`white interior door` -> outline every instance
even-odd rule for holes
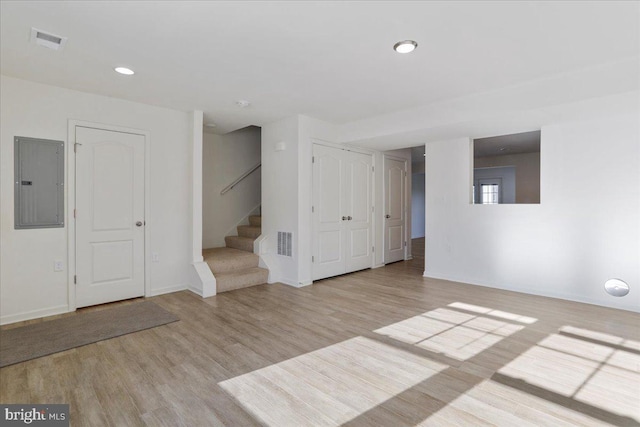
[[[343,274],[346,268],[343,231],[343,218],[346,214],[344,206],[345,199],[342,197],[344,185],[344,160],[343,151],[320,145],[314,145],[313,152],[314,159],[313,166],[313,202],[314,210],[313,214],[314,230],[312,279],[316,280],[327,277]]]
[[[352,152],[345,152],[345,168],[344,205],[346,209],[347,221],[343,222],[345,230],[346,272],[350,272],[370,268],[372,264],[372,242],[371,235],[372,231],[371,210],[372,203],[371,198],[371,191],[372,159],[370,155]]]
[[[385,156],[384,161],[385,198],[384,247],[385,252],[384,257],[384,262],[389,263],[399,261],[405,259],[406,233],[406,214],[405,210],[406,206],[405,196],[406,190],[406,173],[407,169],[406,160],[400,160]]]
[[[75,157],[76,169],[76,306],[80,307],[136,297],[144,296],[144,164],[145,136],[77,126],[76,135],[77,148]]]

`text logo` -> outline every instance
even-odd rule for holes
[[[27,426],[50,427],[69,427],[69,404],[0,404],[0,426]]]

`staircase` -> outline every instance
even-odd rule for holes
[[[253,253],[253,246],[254,240],[261,235],[261,216],[249,216],[249,225],[242,225],[237,227],[238,236],[225,236],[226,247],[203,249],[203,256],[210,268],[216,279],[217,293],[234,290],[266,283],[268,278],[268,270],[258,267],[259,257]]]

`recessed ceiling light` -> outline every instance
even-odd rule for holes
[[[125,75],[132,75],[136,73],[132,70],[128,68],[124,67],[117,67],[113,69],[118,73]]]
[[[394,50],[399,53],[409,53],[413,51],[417,48],[418,45],[416,41],[410,40],[406,40],[398,42],[394,46]]]
[[[240,108],[245,108],[249,106],[250,104],[250,102],[246,100],[238,100],[237,102],[236,100],[236,105]]]

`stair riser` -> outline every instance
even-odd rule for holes
[[[232,248],[242,250],[253,253],[253,240],[241,240],[236,238],[234,239],[235,236],[226,236],[225,239],[226,246]]]
[[[261,216],[257,216],[251,215],[253,216],[249,216],[249,221],[250,225],[255,226],[261,226]]]
[[[218,293],[228,291],[249,287],[266,283],[268,278],[268,271],[264,269],[260,269],[243,275],[230,277],[216,277],[216,285]]]
[[[238,235],[244,237],[249,237],[255,239],[260,236],[261,232],[261,228],[260,227],[250,226],[239,226],[237,227]]]
[[[259,258],[257,255],[253,257],[244,257],[227,260],[223,262],[214,258],[214,259],[205,260],[214,274],[231,272],[240,269],[250,268],[254,267],[258,267],[259,262]]]

